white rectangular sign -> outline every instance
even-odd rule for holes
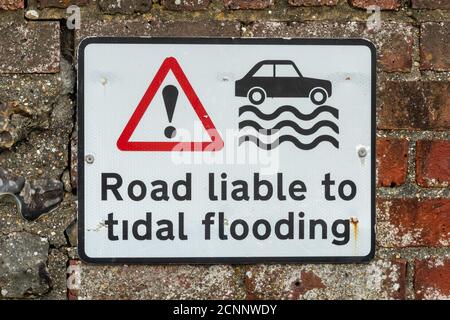
[[[79,254],[84,261],[102,263],[159,263],[172,262],[195,263],[304,262],[359,262],[371,260],[374,252],[375,141],[375,47],[366,40],[284,39],[96,38],[87,38],[79,45],[79,103]]]

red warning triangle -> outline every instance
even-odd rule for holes
[[[123,151],[218,151],[223,148],[224,144],[223,140],[206,111],[177,61],[174,57],[168,57],[163,62],[145,93],[117,141],[117,147]],[[170,70],[172,71],[203,126],[211,139],[211,141],[203,142],[152,141],[147,142],[137,141],[130,141],[131,137],[164,80]]]

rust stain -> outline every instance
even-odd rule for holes
[[[350,221],[353,227],[353,231],[355,240],[355,244],[356,243],[358,239],[357,240],[358,236],[358,225],[359,221],[357,217],[352,217],[351,216]]]

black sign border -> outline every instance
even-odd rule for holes
[[[234,264],[269,263],[366,263],[373,259],[375,252],[375,227],[376,211],[375,207],[376,191],[375,171],[376,159],[376,49],[373,43],[364,39],[320,39],[312,38],[308,39],[302,38],[226,38],[152,37],[88,37],[81,41],[78,48],[77,92],[78,140],[78,185],[77,189],[78,199],[78,254],[81,260],[87,263],[116,264]],[[84,53],[87,46],[94,43],[99,44],[193,44],[248,45],[308,45],[353,46],[357,45],[369,47],[371,54],[371,179],[371,249],[369,254],[365,256],[341,256],[285,257],[182,257],[134,258],[125,257],[115,258],[93,258],[88,256],[85,251],[84,216],[85,212],[84,179],[84,80]]]

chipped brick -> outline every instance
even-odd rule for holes
[[[378,139],[376,147],[377,156],[377,160],[378,186],[389,187],[393,187],[401,185],[405,182],[407,173],[408,159],[408,141],[404,139]]]
[[[338,299],[405,299],[406,268],[406,261],[400,259],[392,260],[377,259],[366,265],[257,265],[247,267],[244,281],[248,299]]]

